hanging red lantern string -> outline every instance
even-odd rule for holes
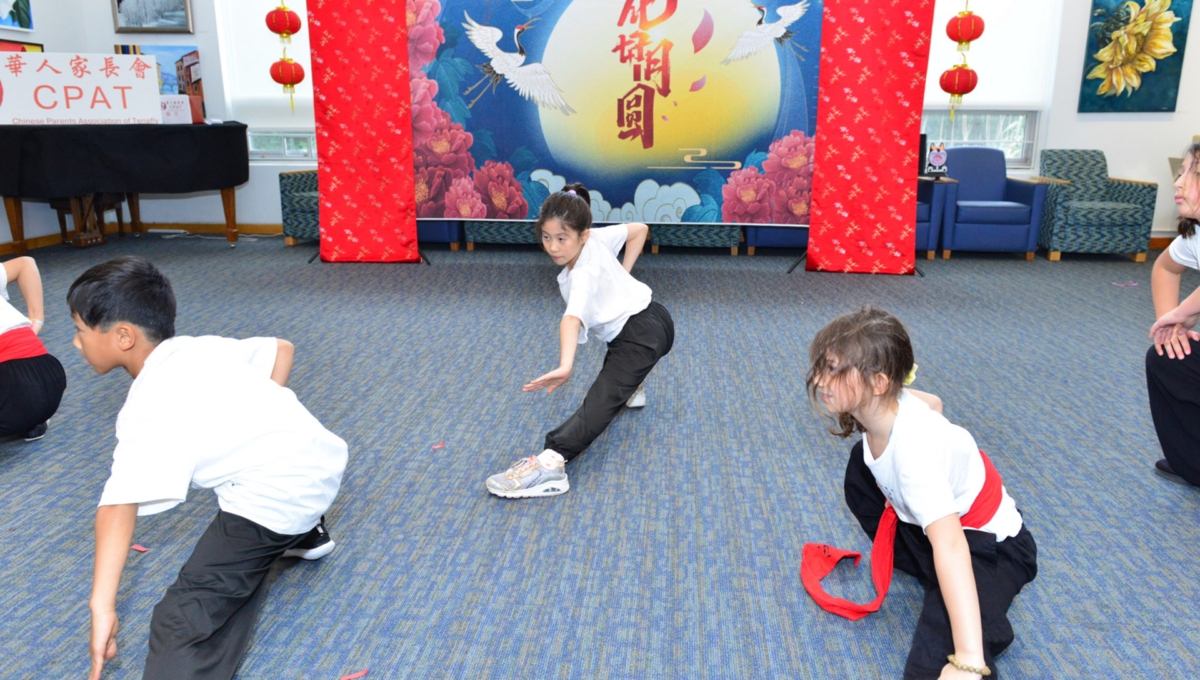
[[[954,117],[954,107],[962,104],[962,96],[974,90],[978,83],[978,74],[966,64],[964,55],[964,63],[953,67],[942,74],[939,81],[940,87],[951,96],[951,122]]]
[[[291,36],[299,32],[302,26],[301,19],[297,14],[282,4],[267,14],[266,19],[266,24],[269,30],[279,35],[282,43],[290,44]]]
[[[291,97],[292,110],[294,111],[294,102],[295,86],[303,81],[305,77],[305,71],[301,65],[286,57],[286,51],[285,56],[271,66],[270,73],[273,80],[284,86],[284,93]]]
[[[947,36],[958,43],[958,51],[963,52],[969,50],[971,42],[980,38],[984,31],[984,20],[970,11],[966,10],[951,18],[946,27]]]

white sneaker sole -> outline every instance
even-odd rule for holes
[[[327,543],[310,550],[296,549],[290,549],[283,554],[283,557],[295,557],[310,561],[317,560],[328,555],[334,550],[336,543],[332,540]]]
[[[566,493],[570,488],[569,479],[547,482],[527,488],[513,491],[504,491],[495,489],[490,486],[485,485],[490,493],[500,497],[517,499],[521,498],[544,497],[556,496]]]
[[[628,399],[626,403],[627,408],[643,408],[646,404],[646,397],[644,393],[636,393]]]

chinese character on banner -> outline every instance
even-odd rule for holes
[[[653,145],[653,117],[655,90],[647,84],[640,84],[633,87],[625,96],[618,100],[617,126],[622,129],[618,137],[623,140],[641,137],[643,149],[650,149]]]
[[[618,27],[623,26],[628,18],[631,23],[636,23],[641,30],[645,31],[666,21],[676,12],[677,0],[666,0],[666,7],[656,19],[649,19],[648,9],[657,0],[626,0],[618,22]]]
[[[640,30],[620,35],[618,45],[611,51],[618,54],[622,64],[632,63],[634,88],[618,101],[618,123],[620,139],[641,138],[644,149],[653,147],[653,99],[656,92],[665,98],[670,95],[670,52],[674,43],[664,38],[654,47],[646,31],[670,19],[676,11],[677,0],[665,0],[665,7],[656,18],[650,18],[649,11],[652,5],[663,0],[626,0],[616,25],[636,24]]]
[[[104,73],[106,78],[110,78],[119,75],[119,67],[116,66],[112,57],[106,57],[104,66],[99,70]]]
[[[18,54],[12,54],[7,58],[6,68],[15,76],[19,76],[23,69],[24,65],[22,56]]]
[[[38,68],[36,72],[40,72],[44,69],[48,69],[56,74],[60,74],[61,76],[61,71],[59,71],[49,64],[49,59],[44,59],[42,65]]]
[[[134,61],[134,62],[130,68],[135,72],[136,79],[145,79],[145,71],[149,69],[149,65],[139,58]]]
[[[81,78],[85,75],[90,75],[91,73],[87,68],[87,59],[77,56],[69,62],[73,75],[77,78]]]

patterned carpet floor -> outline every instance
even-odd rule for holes
[[[149,257],[172,279],[179,300],[178,333],[284,337],[297,345],[291,387],[315,415],[350,444],[351,459],[340,495],[327,516],[339,549],[318,563],[283,562],[272,572],[271,589],[239,679],[331,679],[370,668],[367,680],[410,678],[740,678],[899,678],[921,602],[921,587],[899,572],[881,611],[853,623],[819,610],[803,590],[798,572],[802,545],[813,540],[868,552],[870,546],[841,499],[842,474],[850,443],[827,435],[803,396],[807,344],[817,329],[837,314],[869,301],[900,315],[913,335],[920,371],[916,386],[944,397],[948,417],[969,429],[997,465],[1039,544],[1040,573],[1011,609],[1017,640],[998,662],[1002,678],[1193,678],[1200,674],[1200,490],[1170,483],[1151,472],[1160,451],[1149,416],[1142,365],[1152,313],[1148,264],[1117,257],[1067,255],[1058,263],[1006,255],[956,253],[951,261],[920,262],[925,278],[784,272],[794,253],[742,256],[673,249],[641,258],[635,270],[676,319],[676,347],[647,380],[648,407],[622,415],[570,470],[572,491],[556,499],[504,501],[484,492],[484,477],[539,449],[543,435],[576,408],[604,356],[597,341],[582,347],[573,381],[553,395],[521,393],[521,384],[555,366],[560,302],[551,260],[529,248],[497,247],[457,253],[431,246],[433,266],[305,263],[314,250],[266,238],[230,249],[220,240],[140,238],[83,250],[36,249],[47,292],[46,344],[67,368],[69,389],[44,441],[0,443],[0,584],[0,678],[82,678],[86,675],[94,508],[111,461],[114,420],[130,383],[127,374],[96,376],[71,348],[72,328],[63,298],[71,281],[89,265],[129,252]],[[213,494],[194,491],[186,505],[140,521],[134,539],[151,550],[130,556],[119,595],[120,649],[105,678],[140,678],[151,610],[217,509]],[[825,581],[831,593],[865,602],[874,595],[865,561],[858,570],[844,563]],[[197,417],[221,427],[221,403]]]

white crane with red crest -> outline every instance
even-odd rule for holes
[[[780,20],[766,24],[767,8],[761,5],[752,4],[760,13],[760,18],[755,28],[744,32],[735,44],[727,58],[720,63],[724,65],[745,59],[763,50],[774,41],[791,49],[791,39],[795,32],[787,29],[805,14],[810,4],[806,0],[798,3],[781,7],[777,10]],[[804,60],[797,52],[796,56]]]
[[[478,24],[464,11],[467,23],[462,24],[470,41],[490,59],[489,63],[476,66],[485,74],[481,80],[464,92],[464,96],[490,80],[492,91],[504,79],[523,97],[544,108],[561,111],[565,116],[575,112],[564,100],[561,89],[555,84],[548,69],[541,63],[525,64],[526,52],[520,41],[520,37],[537,19],[515,27],[513,37],[518,51],[514,53],[503,52],[497,45],[504,35],[499,28]],[[472,106],[488,89],[486,85],[467,107]]]

